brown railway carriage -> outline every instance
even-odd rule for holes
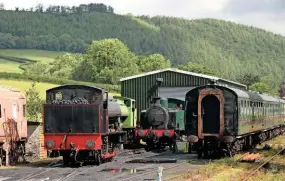
[[[284,121],[284,111],[285,101],[271,96],[266,95],[233,88],[215,85],[207,85],[195,88],[186,93],[185,127],[186,133],[189,137],[189,142],[196,142],[195,144],[200,151],[198,155],[201,156],[201,152],[206,152],[216,147],[220,147],[220,142],[235,145],[236,151],[240,150],[245,147],[252,145],[273,137],[277,135],[283,131]],[[207,155],[209,153],[203,153]]]
[[[18,155],[14,155],[9,158],[8,153],[11,153],[11,149],[15,150],[23,156],[24,152],[24,144],[27,138],[27,130],[26,107],[26,98],[24,94],[17,89],[12,88],[7,86],[0,86],[0,165],[9,165],[9,162],[13,162]],[[12,147],[13,144],[13,149]],[[16,152],[12,153],[13,154]]]

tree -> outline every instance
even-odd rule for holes
[[[240,78],[242,79],[238,79],[239,82],[246,85],[246,86],[250,86],[260,81],[260,77],[259,76],[252,73],[246,73],[245,75]]]
[[[84,59],[76,69],[75,74],[75,78],[87,81],[94,81],[104,83],[117,84],[120,78],[131,75],[133,75],[138,72],[138,68],[136,64],[137,58],[135,54],[130,51],[127,46],[122,43],[119,39],[105,39],[100,41],[93,41],[93,42],[88,49],[87,53]]]
[[[21,66],[21,69],[22,67],[25,71],[26,72],[34,74],[43,75],[45,75],[46,74],[49,67],[50,66],[46,63],[38,61],[38,62],[33,63],[29,63],[25,65]]]
[[[5,7],[3,3],[0,3],[0,10],[5,10]]]
[[[163,55],[159,54],[152,54],[154,55],[144,56],[140,59],[142,60],[139,60],[138,64],[140,71],[145,72],[147,72],[160,69],[169,68],[170,66],[171,65],[169,60],[165,59],[165,57]]]
[[[33,82],[30,88],[26,92],[27,104],[28,120],[31,121],[40,121],[42,112],[42,109],[43,101],[40,97],[39,91],[36,89],[36,85],[35,82]]]
[[[270,87],[266,84],[262,82],[257,82],[253,84],[250,86],[250,89],[256,91],[260,93],[266,93],[271,94],[272,92],[270,91]]]
[[[198,73],[209,75],[218,76],[220,76],[220,74],[215,70],[204,65],[196,63],[188,62],[188,64],[186,65],[178,65],[177,68],[182,70],[187,71]]]
[[[41,12],[42,14],[43,10],[43,4],[37,4],[35,8],[36,13],[37,12]]]
[[[67,53],[63,55],[58,57],[53,61],[51,66],[49,70],[49,72],[51,75],[63,78],[70,79],[72,78],[72,75],[75,70],[76,67],[81,63],[83,59],[83,55],[79,54],[75,54]]]

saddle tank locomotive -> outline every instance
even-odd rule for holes
[[[44,105],[43,124],[44,122],[44,136],[45,148],[50,151],[50,157],[62,156],[65,165],[77,163],[82,163],[86,161],[92,161],[98,164],[106,161],[110,161],[116,154],[115,149],[127,142],[127,132],[125,128],[134,126],[135,122],[134,112],[137,110],[134,107],[135,101],[131,99],[121,97],[119,101],[110,96],[103,89],[95,87],[80,85],[64,85],[46,91],[46,102]],[[123,103],[128,103],[128,107]]]
[[[152,103],[148,109],[141,111],[140,128],[136,129],[136,139],[142,139],[147,145],[146,150],[148,151],[157,148],[168,146],[172,146],[175,140],[179,138],[180,135],[184,133],[184,101],[174,98],[162,98],[158,97],[153,99]]]

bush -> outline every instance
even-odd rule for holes
[[[69,84],[82,85],[86,85],[104,88],[106,91],[111,92],[120,92],[120,85],[100,84],[88,82],[84,82],[71,80],[59,78],[38,75],[26,73],[20,74],[22,73],[14,73],[0,72],[0,78],[3,79],[22,80],[32,81],[37,82],[42,82],[56,84],[60,85]]]

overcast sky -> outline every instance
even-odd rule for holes
[[[75,5],[91,3],[103,3],[107,5],[111,5],[115,10],[116,13],[121,14],[131,13],[135,15],[148,15],[152,16],[159,15],[181,17],[189,19],[204,18],[213,18],[229,20],[243,24],[251,25],[271,31],[280,34],[285,35],[285,0],[91,0],[93,1],[87,0],[0,0],[0,2],[4,3],[6,9],[12,9],[16,6],[20,8],[28,8],[37,4],[40,3],[47,7],[51,4],[54,5],[66,5],[70,6]]]

